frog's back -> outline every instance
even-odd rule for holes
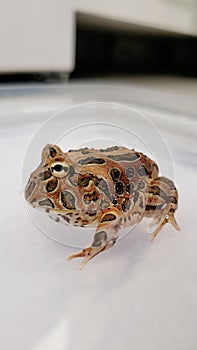
[[[87,198],[87,195],[89,186],[94,180],[94,186],[91,193],[97,193],[97,197],[101,199],[95,202],[94,209],[100,212],[110,205],[110,204],[122,211],[125,216],[131,209],[136,210],[139,206],[143,212],[145,209],[144,199],[146,194],[148,183],[148,178],[152,178],[158,176],[158,168],[157,164],[143,153],[123,147],[114,146],[104,149],[98,149],[100,150],[85,148],[78,150],[70,150],[67,154],[75,165],[75,169],[80,176],[80,184],[85,187],[79,191]],[[98,205],[96,209],[96,204]]]
[[[141,152],[138,152],[133,149],[129,149],[125,147],[114,146],[103,149],[97,150],[93,148],[84,148],[77,150],[69,150],[68,155],[73,162],[75,163],[76,167],[84,165],[87,166],[91,164],[93,165],[96,172],[103,164],[103,168],[109,167],[117,163],[122,170],[126,172],[129,178],[131,178],[131,176],[135,171],[141,176],[145,176],[154,177],[158,176],[159,170],[157,164],[150,158],[145,155]]]

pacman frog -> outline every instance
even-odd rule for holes
[[[85,264],[99,253],[113,246],[117,240],[121,229],[127,226],[133,226],[140,222],[144,217],[152,218],[151,226],[157,226],[152,234],[152,241],[166,223],[171,223],[175,229],[180,230],[174,216],[178,203],[178,193],[173,181],[163,176],[158,176],[159,170],[157,164],[143,153],[117,146],[97,150],[92,148],[86,148],[64,152],[56,145],[49,144],[44,147],[40,165],[31,174],[25,190],[25,198],[33,207],[43,210],[48,214],[53,216],[57,222],[62,221],[67,224],[83,227],[97,227],[92,243],[81,251],[69,255],[68,259],[83,257],[80,267],[81,270]]]

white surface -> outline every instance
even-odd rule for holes
[[[76,25],[74,19],[74,14],[71,2],[62,0],[41,0],[43,1],[36,0],[32,1],[20,0],[13,1],[7,0],[1,0],[0,25],[0,45],[1,49],[0,72],[6,73],[18,72],[61,71],[70,72],[74,66],[74,59],[75,37]]]
[[[175,180],[180,196],[179,208],[176,217],[183,231],[177,232],[168,224],[163,230],[154,243],[150,242],[146,222],[142,223],[109,251],[99,255],[89,263],[82,273],[78,270],[79,260],[68,262],[64,258],[72,250],[50,240],[39,231],[28,215],[21,193],[21,171],[26,150],[31,139],[39,127],[38,114],[42,121],[53,112],[74,101],[80,100],[80,96],[73,87],[69,100],[58,100],[49,94],[47,89],[28,91],[27,87],[18,94],[4,91],[1,103],[7,102],[8,117],[11,108],[13,118],[21,124],[6,126],[1,126],[0,133],[1,165],[0,180],[1,185],[0,284],[0,343],[3,350],[19,349],[24,350],[72,350],[79,349],[86,350],[99,349],[114,350],[124,349],[147,350],[196,350],[197,338],[196,328],[197,320],[197,240],[196,229],[197,165],[196,160],[197,140],[197,119],[188,117],[184,118],[172,113],[147,108],[147,116],[156,124],[166,141],[172,154],[175,172]],[[103,86],[101,91],[94,88],[94,99],[111,96],[109,89]],[[130,95],[119,89],[118,96],[114,93],[114,99],[121,101],[130,100]],[[25,111],[27,123],[20,118],[21,112],[20,105]],[[92,88],[86,88],[86,99],[89,93],[93,97]],[[31,105],[33,112],[28,112]]]

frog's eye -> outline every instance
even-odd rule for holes
[[[69,167],[67,163],[63,162],[53,162],[55,163],[51,164],[50,168],[51,172],[54,176],[59,178],[67,176],[69,169]]]

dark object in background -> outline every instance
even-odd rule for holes
[[[40,72],[34,73],[36,72],[32,73],[18,73],[0,74],[0,83],[4,83],[21,82],[42,82],[51,83],[59,81],[65,81],[68,77],[68,73],[64,72]]]
[[[74,72],[71,74],[71,78],[88,77],[97,77],[101,75],[134,74],[163,74],[178,75],[197,76],[197,39],[185,36],[168,34],[149,34],[144,31],[139,33],[135,32],[113,31],[111,30],[81,25],[78,23],[77,29],[76,52],[76,63]]]
[[[173,75],[197,77],[197,38],[184,35],[168,33],[160,30],[152,29],[128,24],[126,25],[109,20],[87,15],[77,14],[76,52],[75,65],[75,69],[70,75],[71,79],[83,77],[88,78],[123,75],[127,76],[136,74],[149,75]],[[52,82],[64,82],[68,77],[68,72],[43,72],[39,71],[35,72],[8,74],[0,74],[0,83],[21,82]]]

